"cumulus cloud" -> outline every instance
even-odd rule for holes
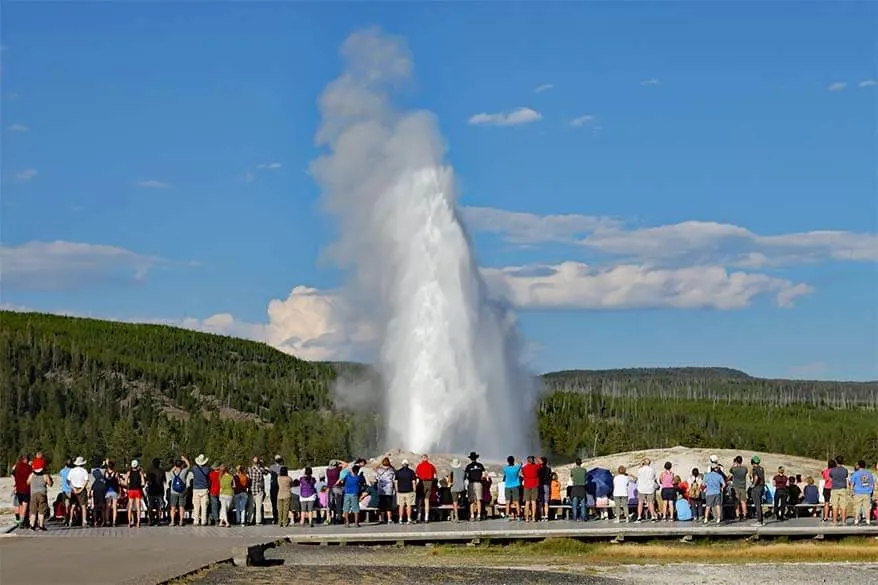
[[[623,265],[603,268],[575,262],[565,262],[555,265],[537,265],[481,269],[491,296],[503,300],[519,310],[617,310],[655,308],[732,310],[746,308],[759,296],[770,297],[777,306],[791,308],[798,298],[814,291],[809,285],[770,276],[739,271],[731,272],[720,266],[700,266],[675,269],[654,268],[648,265]],[[229,314],[221,313],[202,320],[192,318],[161,322],[198,330],[259,340],[291,355],[310,360],[336,360],[361,359],[373,352],[378,341],[377,330],[365,317],[356,317],[338,292],[298,286],[284,299],[274,299],[269,303],[266,323],[250,323],[239,321]]]
[[[542,84],[536,87],[534,90],[535,93],[541,93],[550,90],[554,88],[554,84],[548,83],[544,84]]]
[[[17,172],[15,176],[16,180],[20,182],[27,182],[34,178],[38,173],[36,169],[27,169]]]
[[[153,179],[148,180],[143,180],[135,182],[136,186],[147,189],[165,189],[169,187],[168,183]]]
[[[588,248],[592,252],[644,262],[667,265],[726,264],[748,269],[755,269],[827,261],[878,261],[878,234],[823,230],[773,235],[761,235],[739,226],[714,222],[690,221],[653,227],[632,227],[616,219],[576,214],[540,215],[484,207],[464,208],[464,218],[473,230],[496,233],[511,243],[531,245],[542,243],[565,243]]]
[[[469,125],[492,126],[511,126],[532,123],[541,120],[542,116],[539,112],[527,107],[520,107],[510,111],[494,113],[481,113],[471,116],[468,121]]]
[[[827,86],[827,91],[834,92],[840,92],[846,89],[847,85],[847,82],[834,82]]]
[[[695,266],[676,269],[655,268],[647,265],[621,265],[603,268],[575,262],[565,262],[554,266],[545,265],[483,269],[493,293],[521,309],[622,309],[645,308],[710,309],[730,310],[747,307],[757,295],[772,294],[778,306],[791,307],[797,297],[812,292],[811,287],[766,275],[741,272],[728,272],[723,266]]]
[[[24,124],[16,123],[17,124],[13,124],[8,128],[12,132],[17,132],[21,133],[30,131],[28,126]]]
[[[67,290],[82,287],[100,281],[114,280],[131,282],[143,280],[151,269],[163,263],[160,257],[139,254],[122,248],[113,246],[61,241],[49,242],[36,241],[14,246],[0,246],[0,277],[4,286],[11,289],[32,290]]]

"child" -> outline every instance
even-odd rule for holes
[[[613,480],[613,495],[615,507],[615,523],[619,523],[624,520],[627,524],[629,520],[628,509],[628,492],[629,476],[627,475],[625,466],[619,466]]]

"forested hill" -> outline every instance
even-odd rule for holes
[[[331,384],[339,374],[355,375],[365,368],[358,364],[306,362],[255,342],[158,325],[132,324],[34,313],[0,312],[0,463],[9,464],[22,449],[45,449],[56,461],[73,452],[92,455],[110,453],[117,457],[167,457],[181,450],[210,452],[241,462],[253,453],[284,453],[291,463],[322,461],[334,456],[377,450],[382,426],[377,413],[343,411],[332,402]],[[762,441],[768,447],[804,455],[821,455],[824,444],[867,445],[875,432],[874,410],[878,397],[878,383],[850,383],[761,380],[724,367],[555,372],[542,376],[544,394],[538,407],[541,440],[546,451],[566,457],[587,450],[603,452],[678,444],[705,446]],[[806,423],[815,441],[801,441],[803,415],[813,419]],[[755,404],[772,407],[771,425],[758,423],[765,411]],[[856,428],[849,434],[834,431],[852,425]]]

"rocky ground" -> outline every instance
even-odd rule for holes
[[[878,585],[878,564],[854,563],[705,564],[699,563],[584,566],[573,558],[563,561],[556,559],[550,564],[535,564],[511,567],[498,564],[499,559],[449,555],[432,556],[419,548],[286,546],[268,552],[269,566],[245,568],[223,565],[189,578],[186,582],[193,585],[291,585],[319,583],[326,585],[346,585],[350,583],[398,585],[538,585],[614,585],[618,583],[653,585],[679,585],[683,583],[697,583],[707,585],[739,585],[743,583],[784,581],[802,583],[854,582],[860,585]]]

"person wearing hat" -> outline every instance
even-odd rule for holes
[[[449,485],[451,489],[452,501],[452,520],[459,523],[459,505],[466,491],[466,487],[464,470],[459,459],[455,456],[451,462],[451,471]]]
[[[485,470],[484,465],[478,461],[479,455],[476,451],[471,451],[468,457],[470,462],[465,469],[465,475],[468,482],[468,497],[470,504],[470,521],[481,521],[483,490],[483,485]]]
[[[195,460],[195,464],[192,468],[193,506],[193,524],[196,526],[208,525],[208,512],[209,498],[210,476],[211,468],[208,466],[209,458],[202,453],[197,456]]]
[[[754,526],[764,526],[763,505],[763,497],[766,486],[765,479],[765,471],[761,464],[761,459],[758,455],[754,455],[751,459],[751,467],[749,476],[751,484],[751,497],[756,519]]]
[[[398,512],[398,520],[401,525],[405,520],[409,524],[413,524],[412,514],[415,506],[417,477],[415,471],[411,469],[408,459],[403,459],[400,469],[396,470],[395,475],[395,486],[397,498]]]
[[[284,460],[280,454],[276,454],[274,458],[274,463],[268,468],[270,475],[269,495],[272,511],[272,524],[278,524],[280,515],[277,506],[277,502],[279,490],[278,482],[277,480],[281,467],[284,467]]]
[[[28,482],[30,489],[30,526],[32,530],[46,531],[45,522],[49,512],[47,493],[48,487],[52,487],[53,483],[52,477],[46,472],[44,460],[35,458],[32,472],[29,477]]]
[[[144,473],[138,460],[134,458],[131,462],[129,472],[123,476],[123,481],[127,489],[127,494],[128,498],[127,507],[128,524],[129,528],[135,526],[139,528],[141,524],[142,503],[144,495],[144,489],[146,482]]]
[[[711,512],[713,512],[717,524],[722,523],[722,494],[726,486],[726,480],[723,474],[720,472],[717,464],[712,464],[710,470],[704,477],[705,513],[703,521],[706,525],[709,521]]]
[[[89,479],[89,473],[85,468],[86,460],[80,456],[73,461],[73,467],[68,474],[67,479],[71,489],[70,498],[69,513],[67,525],[72,527],[74,516],[78,509],[81,514],[81,525],[86,528],[87,524],[88,487]]]

